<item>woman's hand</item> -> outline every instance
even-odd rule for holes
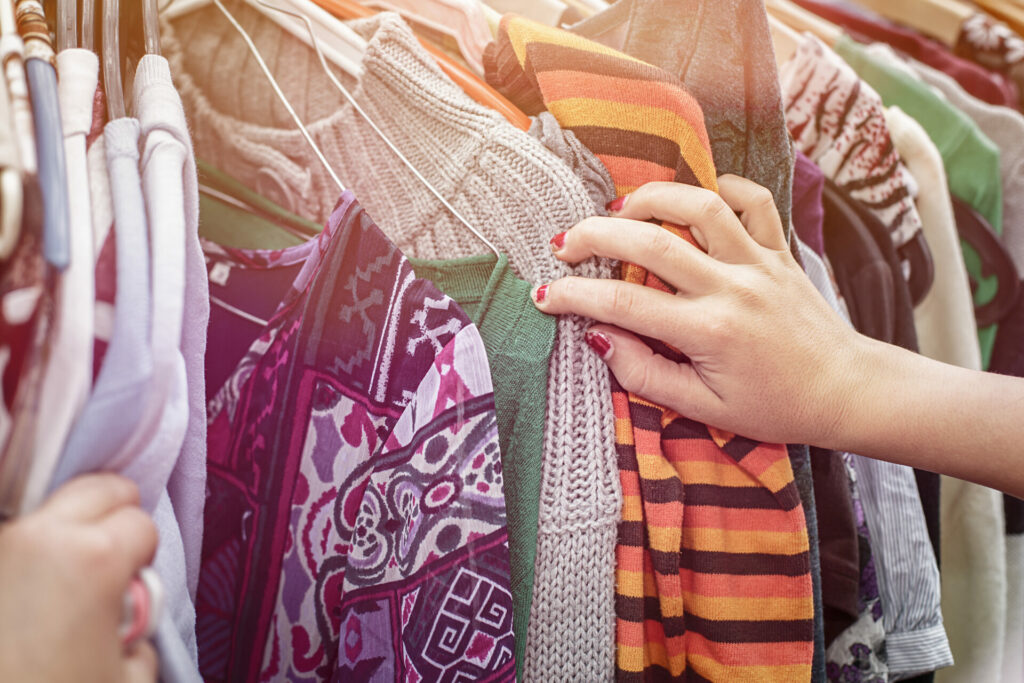
[[[623,388],[690,418],[755,439],[774,442],[826,443],[833,441],[854,396],[865,342],[828,306],[790,254],[771,192],[750,181],[729,174],[719,179],[721,196],[701,188],[671,183],[650,183],[628,196],[611,217],[589,218],[551,241],[557,257],[573,264],[598,255],[641,265],[679,290],[676,295],[625,282],[568,277],[535,289],[534,299],[539,309],[550,314],[575,313],[603,322],[590,330],[587,341],[603,357]],[[632,333],[655,337],[687,354],[691,364],[678,364],[654,353]],[[659,226],[644,221],[652,219],[688,226],[706,253]]]
[[[59,489],[35,512],[0,526],[0,681],[64,681],[131,682],[156,680],[156,653],[147,642],[124,648],[119,634],[125,593],[137,572],[151,562],[157,547],[157,531],[149,516],[138,507],[139,493],[134,483],[117,475],[99,474],[77,478]]]

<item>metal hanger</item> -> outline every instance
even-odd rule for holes
[[[280,0],[291,9],[311,18],[320,30],[321,41],[327,45],[321,45],[330,62],[342,69],[354,78],[359,78],[362,73],[362,62],[367,46],[366,41],[353,30],[333,17],[310,0]],[[291,16],[285,16],[261,6],[250,0],[246,0],[246,4],[297,39],[308,45],[308,36],[305,28]],[[160,12],[169,18],[175,18],[209,5],[212,0],[170,0]]]
[[[445,207],[452,215],[487,246],[500,259],[500,253],[496,246],[462,216],[420,172],[390,140],[380,129],[337,78],[326,61],[320,49],[319,42],[314,33],[311,22],[303,15],[271,4],[263,0],[255,0],[258,4],[275,11],[291,15],[303,21],[309,34],[309,38],[323,68],[328,77],[349,103],[389,148],[416,177]],[[214,0],[219,6],[221,0]]]
[[[346,189],[320,149],[313,139],[308,130],[284,94],[256,46],[249,35],[236,19],[220,0],[212,0],[213,4],[220,10],[241,36],[266,77],[270,83],[275,93],[294,121],[302,134],[329,175],[338,188],[343,193]]]
[[[306,127],[284,94],[256,46],[249,35],[227,8],[222,4],[221,0],[212,0],[214,4],[240,34],[259,66],[270,83],[275,93],[290,115],[306,140],[340,192],[344,192],[346,189],[314,140]],[[246,312],[215,296],[210,295],[210,303],[239,317],[259,325],[266,326],[268,322]]]

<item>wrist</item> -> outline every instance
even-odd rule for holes
[[[903,358],[914,356],[903,349],[870,338],[854,332],[852,338],[844,344],[844,352],[831,373],[830,390],[833,400],[822,403],[829,406],[829,414],[822,422],[824,429],[817,445],[834,450],[860,452],[868,446],[866,440],[879,433],[895,413],[892,404],[898,400],[898,389],[904,381],[903,375],[907,368]]]

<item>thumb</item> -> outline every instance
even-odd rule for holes
[[[148,642],[140,642],[133,645],[122,661],[122,680],[126,683],[153,683],[157,680],[158,668],[158,659],[154,647]]]
[[[688,418],[704,422],[710,421],[722,404],[717,395],[708,387],[692,365],[677,363],[655,353],[634,334],[610,325],[594,325],[586,334],[586,342],[606,363],[622,388],[646,400],[671,409]]]

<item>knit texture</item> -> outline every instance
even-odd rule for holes
[[[796,53],[780,70],[788,127],[797,148],[818,164],[825,174],[854,199],[868,206],[893,235],[895,246],[900,247],[909,242],[920,231],[921,222],[913,201],[917,193],[917,186],[894,149],[886,129],[881,98],[872,88],[863,83],[849,66],[817,39],[807,35],[799,46]]]
[[[774,52],[763,3],[758,0],[619,0],[611,8],[571,28],[575,33],[614,48],[664,70],[677,77],[701,106],[717,172],[737,174],[772,190],[784,227],[790,224],[793,157],[785,120]]]
[[[1017,86],[1001,74],[993,72],[980,65],[953,54],[949,47],[909,28],[888,21],[872,13],[863,11],[853,5],[836,3],[829,0],[793,0],[799,5],[848,30],[854,38],[867,43],[884,43],[903,54],[928,65],[952,77],[973,95],[992,104],[1016,108],[1018,101]]]
[[[556,334],[556,319],[540,312],[530,299],[530,285],[511,274],[507,257],[482,256],[442,261],[410,260],[417,277],[429,280],[459,304],[477,327],[484,344],[493,382],[506,504],[510,565],[510,585],[513,599],[516,667],[521,680],[524,667],[528,625],[534,586],[544,431],[547,408],[548,364]]]
[[[649,677],[785,680],[809,677],[813,650],[813,604],[806,524],[785,446],[760,444],[694,422],[621,389],[612,381],[623,493],[623,516],[617,550],[617,678],[636,681]],[[700,108],[676,79],[658,68],[585,39],[506,14],[496,41],[485,54],[486,78],[529,114],[546,109],[588,146],[608,168],[621,196],[650,180],[677,181],[717,190],[715,170]],[[665,283],[633,263],[623,267],[623,280],[673,292]],[[688,230],[665,224],[666,228],[693,242]],[[679,353],[662,345],[654,348],[680,361]]]
[[[987,138],[970,118],[902,68],[896,66],[898,60],[880,58],[864,47],[844,37],[836,45],[836,51],[881,97],[886,106],[897,106],[921,124],[939,151],[944,163],[951,194],[967,202],[984,217],[997,234],[1002,234],[1003,212],[999,149]],[[964,241],[963,255],[969,272],[978,284],[974,292],[975,305],[979,307],[991,302],[998,293],[998,277],[986,272],[976,251]],[[989,325],[978,329],[984,370],[988,367],[996,333],[997,325]]]
[[[579,177],[549,149],[496,114],[477,105],[443,75],[397,15],[386,13],[350,25],[368,40],[362,79],[349,89],[374,122],[454,207],[503,251],[518,276],[534,285],[570,274],[608,278],[615,272],[612,261],[596,259],[572,268],[553,258],[549,238],[601,210],[610,193],[597,205]],[[592,681],[609,679],[614,668],[614,548],[622,502],[614,439],[614,422],[607,367],[583,342],[590,321],[574,316],[560,316],[549,367],[535,583],[525,678]],[[162,31],[162,48],[169,59],[192,122],[197,155],[294,213],[318,219],[327,217],[339,193],[247,54],[240,38],[214,7],[186,15]],[[477,255],[485,248],[399,161],[325,78],[312,51],[249,8],[235,3],[232,10],[255,42],[292,103],[343,182],[358,191],[361,203],[404,253],[419,258],[438,259]],[[601,165],[590,155],[591,169]]]

